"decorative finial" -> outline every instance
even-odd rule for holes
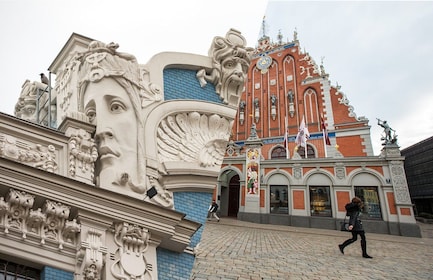
[[[263,16],[262,24],[261,29],[262,37],[260,38],[264,38],[267,37],[266,32],[267,34],[266,29],[266,25],[265,16]]]
[[[282,45],[282,40],[283,36],[281,32],[281,29],[280,29],[277,36],[279,46],[280,45]]]

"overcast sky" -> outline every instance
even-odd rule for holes
[[[433,64],[433,2],[417,2],[315,1],[217,0],[210,1],[200,0],[114,1],[76,0],[72,1],[56,0],[0,0],[0,35],[3,43],[0,50],[2,92],[0,106],[0,112],[12,114],[23,83],[26,79],[39,81],[39,73],[45,72],[73,32],[108,43],[114,41],[120,45],[119,51],[135,54],[140,64],[144,64],[155,54],[165,51],[185,52],[206,55],[214,36],[224,36],[231,27],[241,31],[250,47],[255,47],[261,32],[262,19],[266,14],[266,34],[276,41],[276,35],[280,29],[285,41],[291,41],[296,27],[301,47],[319,64],[323,56],[325,70],[329,75],[332,85],[339,84],[349,100],[357,116],[366,116],[370,121],[372,141],[375,155],[380,154],[382,129],[377,124],[376,118],[387,120],[391,127],[397,131],[399,146],[405,148],[433,135],[433,81],[430,68]]]

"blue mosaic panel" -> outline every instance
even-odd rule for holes
[[[45,266],[42,271],[41,276],[41,280],[74,280],[74,273],[46,266]]]
[[[164,100],[175,100],[179,99],[192,100],[201,100],[221,104],[223,104],[219,96],[215,91],[215,87],[212,83],[208,83],[204,88],[201,88],[200,84],[196,77],[196,72],[198,71],[192,70],[179,69],[173,68],[165,69],[163,73],[164,81]]]

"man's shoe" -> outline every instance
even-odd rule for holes
[[[363,258],[367,258],[371,259],[374,258],[368,255],[369,254],[364,254],[363,257]]]
[[[344,255],[344,249],[343,245],[339,244],[338,246],[341,253]]]

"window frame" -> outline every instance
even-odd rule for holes
[[[308,186],[310,206],[310,217],[332,217],[333,213],[332,207],[331,192],[331,187],[328,185],[312,185]],[[312,193],[313,189],[317,189],[317,193]],[[325,193],[322,189],[326,189]],[[326,200],[322,200],[325,199],[326,194]]]

